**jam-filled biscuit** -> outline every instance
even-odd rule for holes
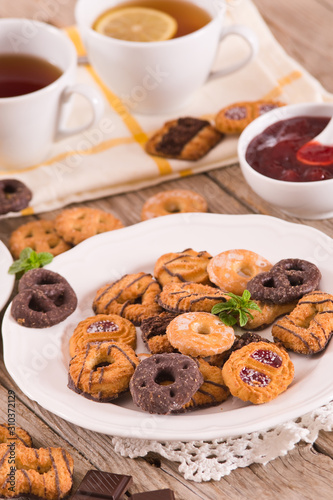
[[[285,105],[286,104],[276,101],[268,101],[247,101],[234,103],[220,110],[215,117],[215,126],[221,133],[230,134],[238,134],[242,132],[248,124],[252,122],[256,118],[269,111]]]
[[[14,498],[21,497],[36,498],[44,500],[60,500],[66,497],[70,493],[73,483],[73,476],[74,462],[72,457],[65,449],[52,447],[35,449],[23,446],[16,446],[11,448],[5,443],[0,445],[0,497],[5,498]],[[8,456],[14,457],[14,467]]]
[[[120,220],[111,214],[102,210],[86,207],[78,207],[62,211],[55,219],[55,227],[58,234],[69,244],[76,245],[86,239],[97,234],[122,228],[124,227]]]
[[[145,344],[151,353],[155,354],[167,352],[174,352],[175,350],[168,340],[166,333],[166,329],[169,323],[176,317],[175,313],[164,311],[158,315],[152,316],[147,318],[143,320],[140,327],[142,334],[142,338]]]
[[[284,347],[298,353],[309,355],[317,353],[325,349],[331,337],[333,330],[333,295],[318,291],[304,295],[290,314],[280,319],[273,325],[272,332],[274,340],[282,343]]]
[[[109,402],[128,390],[130,380],[139,362],[134,350],[128,345],[111,341],[104,341],[100,342],[92,342],[88,344],[85,350],[80,351],[71,359],[69,369],[68,387],[74,391],[89,399],[99,402]]]
[[[14,297],[11,307],[11,313],[14,318],[20,325],[31,328],[44,328],[53,326],[61,322],[69,316],[76,309],[77,303],[77,297],[74,291],[66,279],[59,274],[43,268],[29,270],[20,280],[18,290],[18,294]]]
[[[194,283],[170,283],[165,285],[158,298],[158,303],[165,309],[172,312],[179,313],[200,311],[205,312],[210,312],[213,306],[218,303],[227,301],[230,297],[226,295],[220,290],[207,285],[205,285]]]
[[[208,208],[206,200],[199,194],[190,190],[176,189],[174,190],[160,192],[148,199],[143,206],[141,214],[141,220],[143,221],[162,216],[177,213],[202,212],[207,212]]]
[[[0,215],[6,214],[10,212],[17,212],[27,207],[32,197],[32,193],[28,187],[22,182],[18,180],[14,179],[4,179],[0,181]]]
[[[32,447],[32,439],[30,435],[23,429],[19,427],[15,426],[10,426],[7,424],[0,424],[0,443],[14,442],[18,445],[24,445],[22,446]]]
[[[96,314],[117,314],[133,322],[136,326],[140,325],[143,319],[161,313],[162,309],[156,302],[158,296],[161,290],[160,286],[152,276],[143,272],[126,275],[114,283],[105,285],[97,291],[93,304],[93,309]]]
[[[256,253],[249,250],[239,249],[232,249],[223,252],[213,257],[208,264],[207,270],[211,281],[224,291],[233,293],[240,296],[246,288],[248,281],[259,273],[270,270],[272,265],[268,260]]]
[[[271,401],[287,389],[293,379],[294,373],[294,366],[288,355],[287,351],[273,343],[259,342],[253,342],[233,352],[222,368],[222,376],[232,395],[244,401],[249,401],[255,404],[260,404]]]
[[[54,221],[46,220],[41,219],[24,224],[12,232],[9,242],[10,251],[15,259],[18,259],[21,252],[24,248],[29,247],[38,252],[48,252],[55,256],[68,250],[72,247],[64,241],[56,232]]]
[[[284,259],[275,264],[269,271],[260,273],[253,277],[247,284],[247,288],[250,292],[253,299],[261,301],[267,301],[276,304],[286,304],[298,300],[305,294],[317,289],[319,285],[321,277],[321,273],[316,265],[308,261],[296,258]]]
[[[124,343],[130,346],[134,349],[136,348],[136,330],[134,325],[128,320],[118,315],[114,314],[106,315],[100,314],[85,319],[80,322],[75,329],[69,341],[70,356],[72,357],[79,351],[85,349],[88,343],[92,342],[108,340]]]
[[[194,161],[200,159],[210,151],[214,146],[220,142],[223,136],[220,132],[207,121],[192,117],[185,117],[166,122],[163,127],[154,134],[147,142],[145,148],[147,153],[168,158],[173,158]]]
[[[229,349],[233,344],[235,337],[233,328],[224,324],[217,316],[206,312],[192,312],[179,315],[171,321],[167,327],[167,336],[171,345],[181,353],[195,357],[204,357],[219,354]]]
[[[221,370],[218,366],[213,366],[201,358],[197,358],[199,369],[203,377],[204,381],[203,383],[197,391],[191,398],[189,402],[184,405],[180,410],[171,413],[180,413],[215,406],[226,400],[231,393],[224,383]]]
[[[192,358],[176,353],[166,353],[162,354],[155,354],[141,361],[134,374],[130,382],[130,390],[134,403],[142,409],[150,413],[167,414],[180,409],[183,405],[187,403],[203,383],[203,377],[196,362]]]
[[[190,248],[180,252],[168,253],[161,256],[154,265],[154,275],[162,287],[170,282],[192,282],[204,284],[208,284],[210,283],[207,271],[207,265],[212,257],[208,252],[204,251],[198,252]]]

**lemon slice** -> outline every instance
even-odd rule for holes
[[[98,18],[93,27],[97,32],[115,38],[130,41],[147,42],[168,40],[174,36],[177,30],[177,22],[173,17],[159,10],[142,7],[124,7],[124,8],[108,11]]]

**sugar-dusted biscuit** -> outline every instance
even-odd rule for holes
[[[181,118],[166,122],[163,127],[154,134],[147,142],[145,148],[147,153],[154,155],[170,158],[174,158],[193,161],[200,159],[210,151],[214,146],[220,142],[223,137],[221,133],[206,120],[190,117]]]
[[[86,207],[77,207],[75,208],[63,210],[55,219],[55,227],[58,234],[69,244],[76,245],[86,239],[97,234],[122,228],[124,227],[120,220],[110,213],[98,209]]]
[[[282,343],[286,348],[301,354],[311,355],[320,352],[326,347],[331,337],[333,330],[333,295],[319,291],[315,291],[303,296],[299,301],[296,307],[292,310],[290,314],[280,319],[273,325],[272,334],[275,340]]]
[[[218,112],[215,118],[215,124],[217,129],[222,133],[228,134],[241,133],[249,123],[251,123],[254,119],[271,110],[285,105],[284,103],[276,101],[270,101],[260,100],[258,101],[246,101],[233,103]]]
[[[143,221],[157,217],[177,213],[202,212],[207,212],[208,208],[205,198],[198,193],[190,190],[176,189],[174,190],[160,192],[148,199],[143,205],[141,213],[141,220]]]
[[[255,404],[260,404],[271,401],[287,389],[293,379],[294,373],[294,367],[286,350],[272,343],[262,342],[253,342],[233,352],[222,368],[222,376],[225,383],[233,396],[235,396],[244,401],[249,401]]]
[[[20,226],[12,232],[9,242],[10,251],[15,259],[18,259],[21,252],[24,248],[29,247],[38,252],[48,252],[55,256],[70,249],[71,245],[67,244],[63,239],[56,231],[54,221],[40,219],[42,220],[35,220]]]

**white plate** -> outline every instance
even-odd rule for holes
[[[323,290],[333,292],[333,268],[331,264],[333,241],[326,235],[308,226],[288,223],[271,217],[255,215],[179,214],[162,217],[119,230],[99,235],[84,242],[68,252],[57,257],[48,268],[60,273],[68,280],[77,293],[79,302],[77,310],[62,323],[51,328],[42,330],[28,329],[18,325],[11,316],[9,307],[6,312],[3,325],[4,357],[7,370],[24,393],[45,408],[65,419],[84,428],[111,435],[160,440],[196,440],[233,436],[269,428],[301,415],[331,400],[333,396],[333,341],[323,354],[310,357],[290,354],[295,366],[295,378],[287,391],[268,404],[256,405],[246,404],[235,398],[230,398],[220,406],[185,414],[173,416],[150,415],[139,410],[127,395],[114,404],[102,404],[91,401],[67,389],[68,339],[79,321],[93,314],[91,304],[96,291],[101,285],[115,280],[124,274],[142,271],[151,272],[158,257],[166,252],[177,251],[190,247],[196,250],[207,250],[213,255],[225,250],[235,248],[245,248],[259,253],[274,263],[283,258],[296,257],[312,261],[320,267],[323,275],[321,286]],[[270,336],[270,328],[262,334]],[[139,345],[138,352],[142,352],[143,347]]]
[[[12,257],[9,251],[2,241],[0,239],[0,312],[7,302],[12,292],[15,280],[15,276],[8,274],[8,270],[13,261]]]

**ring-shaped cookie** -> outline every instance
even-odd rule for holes
[[[128,390],[130,380],[139,361],[133,349],[128,345],[111,341],[104,341],[89,343],[84,351],[81,351],[70,360],[69,372],[68,387],[74,391],[89,399],[99,402],[108,402],[115,399],[120,395]]]
[[[0,181],[0,215],[6,214],[10,212],[17,212],[27,207],[32,197],[32,193],[28,187],[23,183],[16,179],[4,179]]]
[[[23,429],[14,425],[12,426],[5,424],[0,424],[0,443],[4,443],[11,442],[15,441],[16,444],[25,446],[30,447],[32,446],[32,439],[30,435]]]
[[[318,291],[304,295],[290,314],[280,319],[273,325],[272,334],[275,340],[282,343],[284,347],[300,354],[311,355],[322,351],[327,345],[332,335],[333,329],[333,295]]]
[[[204,357],[219,354],[231,348],[235,339],[233,328],[222,323],[216,315],[204,312],[191,312],[182,314],[173,319],[167,327],[167,336],[171,345],[181,353],[195,357]]]
[[[107,315],[99,315],[89,317],[79,323],[75,329],[69,341],[70,356],[72,357],[79,351],[85,349],[88,343],[91,342],[110,340],[127,344],[134,349],[136,348],[136,330],[134,325],[130,321],[115,314]]]
[[[178,213],[201,212],[207,212],[208,208],[206,200],[199,194],[190,190],[177,189],[168,191],[160,192],[148,199],[143,206],[141,214],[141,220],[143,221],[157,217],[167,215]]]
[[[190,357],[175,353],[166,353],[162,354],[155,354],[143,360],[137,368],[130,382],[130,390],[134,403],[142,409],[150,413],[167,414],[179,409],[190,400],[193,395],[199,388],[203,382],[203,377],[199,370],[197,363]]]
[[[126,275],[115,282],[104,286],[97,291],[93,304],[93,309],[96,314],[117,314],[133,322],[136,326],[140,325],[144,318],[158,314],[162,311],[162,308],[158,305],[156,301],[161,289],[159,285],[150,274],[141,272],[139,273]]]
[[[248,282],[247,287],[251,294],[251,297],[256,300],[271,302],[275,304],[284,304],[299,300],[304,295],[318,288],[321,277],[320,271],[315,264],[308,261],[296,258],[284,259],[275,264],[270,271],[261,273],[256,276]]]
[[[294,373],[294,366],[288,355],[287,351],[273,343],[261,342],[253,342],[233,352],[222,368],[222,376],[232,395],[244,401],[249,401],[255,404],[260,404],[271,401],[287,389],[293,379]]]
[[[219,289],[206,285],[195,283],[169,283],[164,286],[157,300],[161,307],[171,312],[180,313],[200,311],[209,312],[216,303],[228,301],[230,297],[226,295]]]
[[[249,250],[239,249],[231,249],[223,252],[213,257],[208,264],[207,269],[210,280],[225,292],[231,292],[237,295],[241,295],[246,288],[249,281],[259,273],[270,270],[272,265],[268,260],[256,253]]]
[[[69,494],[73,484],[73,476],[74,462],[70,454],[64,448],[41,448],[37,449],[23,446],[12,447],[6,443],[0,445],[0,497],[9,498],[25,497],[32,498],[37,498],[45,500],[60,500],[64,498]]]
[[[156,262],[154,268],[154,276],[162,287],[171,282],[191,282],[204,284],[208,284],[210,283],[207,271],[207,265],[212,257],[208,252],[204,251],[197,252],[190,248],[188,248],[181,252],[168,253],[161,256]]]

